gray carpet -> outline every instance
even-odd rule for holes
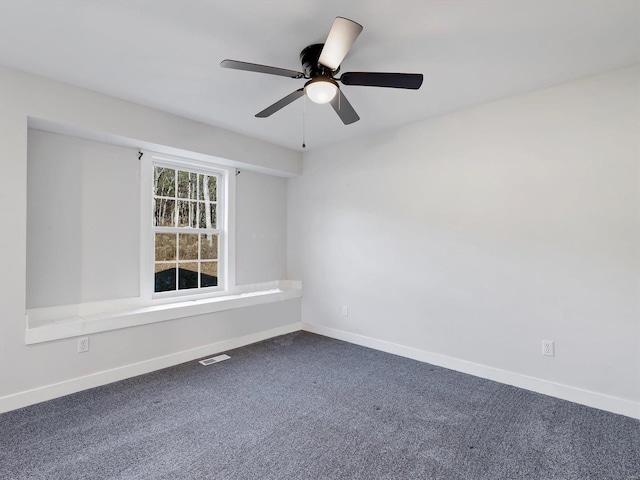
[[[27,479],[313,479],[579,479],[640,479],[640,421],[620,416],[301,331],[229,352],[231,359],[208,368],[192,362],[0,415],[0,479]]]

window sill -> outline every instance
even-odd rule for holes
[[[253,285],[238,287],[235,292],[223,296],[195,299],[173,299],[169,302],[142,305],[139,299],[135,299],[69,306],[33,309],[27,310],[27,327],[25,333],[25,343],[29,345],[102,332],[211,313],[303,297],[301,282],[291,281],[276,281]]]

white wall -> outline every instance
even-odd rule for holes
[[[28,134],[27,239],[27,309],[133,297],[139,296],[140,230],[140,164],[137,150],[78,138],[30,129]]]
[[[257,226],[273,225],[272,232],[238,239],[238,256],[244,250],[245,263],[238,259],[238,283],[259,282],[284,269],[279,235],[287,228],[288,277],[304,280],[303,320],[329,333],[342,332],[436,355],[432,359],[456,359],[590,392],[635,404],[640,400],[640,221],[639,68],[632,68],[489,104],[306,154],[303,176],[289,181],[286,221],[261,200],[265,194],[281,206],[282,180],[241,173],[237,188],[256,193],[238,201],[238,216],[255,211]],[[55,383],[84,385],[74,379],[118,377],[108,372],[133,371],[140,365],[156,365],[222,345],[228,348],[235,339],[257,339],[262,332],[283,332],[300,324],[300,302],[295,300],[92,335],[90,353],[77,355],[75,338],[28,346],[24,344],[27,258],[27,120],[33,118],[92,132],[168,149],[165,153],[195,152],[230,159],[238,168],[261,169],[288,177],[299,172],[299,154],[235,134],[38,77],[0,68],[0,272],[0,360],[0,410],[4,399],[24,396]],[[540,339],[556,340],[557,357],[540,357]],[[341,316],[341,305],[349,305],[349,318]]]
[[[95,136],[168,153],[193,152],[203,157],[218,157],[239,168],[290,176],[300,171],[300,154],[277,146],[74,87],[5,68],[0,68],[0,273],[0,353],[0,409],[35,398],[46,398],[46,394],[30,394],[54,384],[72,385],[82,389],[101,379],[116,379],[121,372],[144,371],[140,365],[166,366],[167,362],[184,360],[191,355],[207,355],[207,349],[228,348],[238,339],[256,341],[264,334],[278,334],[300,326],[300,304],[298,300],[269,304],[92,335],[90,352],[78,355],[74,338],[27,346],[25,342],[25,326],[27,253],[27,142],[28,122],[38,118],[38,124],[71,126],[68,130],[90,132]],[[249,282],[263,278],[269,269],[274,273],[285,270],[283,258],[280,265],[251,271],[250,266],[244,266],[244,279]],[[280,213],[280,229],[284,221],[284,212]],[[271,184],[267,189],[280,196]],[[281,258],[280,249],[274,253],[274,258]],[[65,392],[63,388],[49,391]]]
[[[27,242],[27,309],[139,296],[140,166],[136,149],[32,129],[28,130]],[[284,279],[286,275],[286,179],[242,169],[236,179],[236,284],[241,285]]]
[[[242,169],[236,178],[236,283],[242,285],[286,278],[287,201],[287,179],[261,174]]]
[[[305,154],[303,175],[289,181],[289,276],[304,281],[303,320],[318,331],[352,339],[392,342],[391,350],[433,353],[432,360],[480,373],[472,364],[515,373],[513,379],[533,377],[574,389],[578,402],[581,390],[615,398],[640,413],[640,288],[640,109],[639,94],[640,70],[637,66],[458,112]],[[556,341],[556,358],[541,357],[541,339]],[[342,316],[341,305],[349,305],[349,317]]]

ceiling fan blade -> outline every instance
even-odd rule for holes
[[[296,71],[274,67],[233,60],[225,59],[220,64],[221,68],[226,68],[240,70],[283,76],[291,78],[303,78],[305,74]]]
[[[270,116],[299,98],[304,95],[304,89],[302,88],[295,91],[281,99],[257,114],[255,116],[259,118],[265,118]]]
[[[339,90],[338,94],[331,100],[331,104],[333,108],[345,125],[351,124],[359,120],[360,118],[342,92]]]
[[[395,73],[354,72],[346,72],[340,77],[340,81],[346,85],[352,85],[369,86],[414,89],[419,89],[423,81],[423,74]]]
[[[362,25],[348,19],[341,17],[336,17],[326,40],[318,61],[322,65],[336,71],[351,48],[357,38],[363,29]]]

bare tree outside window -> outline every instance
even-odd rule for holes
[[[154,203],[153,226],[155,233],[155,293],[181,290],[214,287],[219,284],[219,250],[220,232],[218,222],[218,187],[219,175],[202,173],[161,166],[154,166],[153,197]]]

